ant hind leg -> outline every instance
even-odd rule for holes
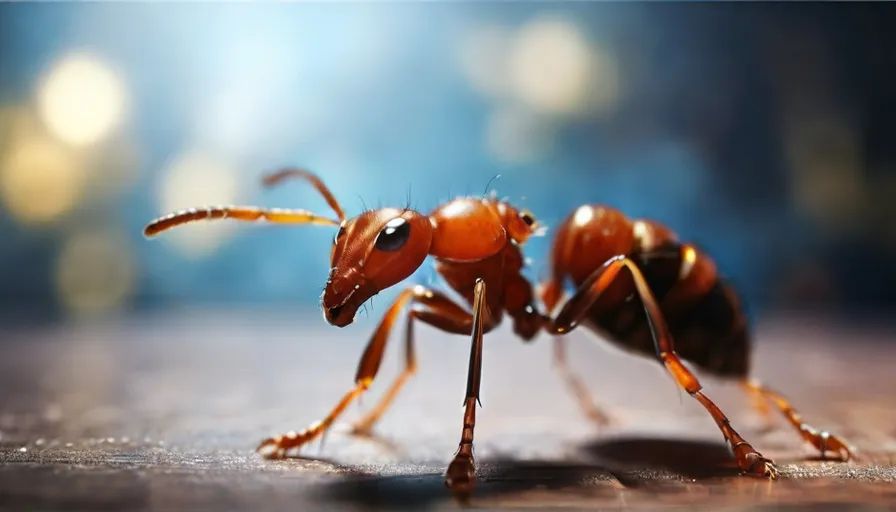
[[[683,364],[674,350],[674,343],[659,307],[641,271],[633,261],[625,256],[618,256],[608,261],[587,279],[557,315],[549,329],[553,334],[563,334],[572,330],[585,315],[603,291],[609,287],[624,268],[629,270],[644,305],[645,314],[654,339],[657,355],[676,382],[704,407],[714,420],[725,439],[730,445],[742,474],[777,478],[778,472],[773,461],[764,457],[757,451],[732,427],[728,418],[714,402],[703,393],[701,383]]]
[[[751,403],[752,408],[759,414],[762,424],[759,428],[759,433],[763,434],[767,434],[776,430],[774,419],[770,408],[768,399],[752,385],[754,383],[746,378],[739,383],[739,387],[746,393]]]
[[[741,384],[749,392],[759,397],[767,403],[771,402],[800,434],[804,441],[810,444],[819,450],[822,458],[826,458],[829,453],[836,454],[838,460],[847,461],[851,459],[854,451],[845,440],[838,436],[825,431],[820,431],[803,421],[800,413],[795,410],[788,399],[776,391],[764,386],[756,380],[749,380]]]

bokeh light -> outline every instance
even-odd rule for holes
[[[484,144],[487,153],[495,162],[505,165],[523,165],[532,163],[548,156],[554,147],[559,130],[571,121],[605,113],[618,104],[620,97],[620,76],[616,63],[610,54],[588,40],[576,25],[561,18],[541,16],[513,30],[499,25],[482,25],[468,31],[459,42],[457,55],[459,68],[470,87],[490,102],[490,113],[485,121]]]
[[[14,140],[7,149],[5,156],[0,164],[0,195],[7,210],[18,220],[28,223],[42,223],[55,220],[73,209],[83,195],[87,178],[87,173],[83,165],[83,155],[47,137],[34,136],[30,138]]]
[[[60,253],[56,267],[56,283],[60,302],[70,311],[77,314],[95,314],[105,312],[125,305],[133,292],[136,281],[136,266],[125,237],[112,232],[96,230],[97,231],[77,232],[70,236]]]
[[[594,63],[600,63],[607,69],[606,59],[596,61],[587,40],[576,26],[566,21],[545,18],[533,21],[520,29],[512,51],[510,69],[515,93],[519,100],[530,107],[542,112],[560,115],[574,114],[589,104],[589,97],[595,89]],[[616,81],[611,76],[611,84]]]
[[[125,107],[125,93],[124,86],[118,76],[97,58],[81,54],[71,54],[58,61],[46,77],[39,92],[38,102],[42,118],[54,135],[72,145],[83,146],[95,143],[105,137],[122,121]]]
[[[458,44],[458,57],[460,70],[471,87],[483,96],[493,101],[518,103],[543,115],[570,118],[604,113],[617,104],[621,97],[620,71],[611,53],[586,38],[584,33],[572,22],[553,17],[538,17],[518,28],[512,29],[497,25],[483,25],[469,31]]]
[[[174,159],[162,173],[159,192],[160,210],[161,215],[188,208],[234,204],[240,200],[240,174],[235,165],[220,156],[200,150],[191,150]],[[237,227],[234,222],[222,221],[210,221],[184,225],[163,234],[162,239],[171,242],[172,246],[182,255],[191,258],[204,257],[219,247],[232,236]]]

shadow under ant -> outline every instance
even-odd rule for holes
[[[620,489],[644,489],[671,479],[704,480],[730,478],[738,475],[737,463],[726,444],[676,439],[624,438],[591,442],[579,446],[578,451],[585,461],[518,460],[502,457],[477,460],[477,481],[472,500],[497,497],[532,490],[562,490],[566,493],[611,497],[618,496]],[[335,482],[323,483],[312,492],[311,498],[324,502],[338,502],[369,508],[420,509],[440,503],[450,502],[452,497],[445,485],[443,472],[388,476],[365,472],[351,466],[340,466],[346,473],[345,477]]]

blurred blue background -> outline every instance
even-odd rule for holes
[[[188,307],[286,308],[315,315],[327,271],[333,229],[223,223],[196,224],[149,241],[140,232],[149,220],[178,208],[225,203],[307,208],[329,215],[325,202],[311,189],[297,182],[263,191],[258,179],[265,172],[287,165],[304,166],[320,174],[351,216],[366,206],[411,204],[424,212],[459,194],[482,194],[493,177],[492,189],[529,209],[550,228],[580,203],[601,202],[666,223],[707,250],[742,291],[754,316],[796,309],[886,316],[896,303],[896,166],[892,117],[896,110],[896,57],[890,4],[650,3],[143,3],[9,3],[0,5],[0,285],[4,322],[91,318]],[[550,232],[527,245],[533,280],[545,276]],[[430,264],[413,277],[418,283],[434,279]],[[373,312],[383,312],[386,299],[378,298]]]

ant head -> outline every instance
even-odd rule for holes
[[[407,278],[420,267],[429,253],[432,241],[433,229],[428,217],[409,209],[386,208],[367,212],[342,222],[334,239],[331,254],[331,270],[322,299],[322,307],[326,321],[332,325],[342,327],[351,324],[359,307],[371,297]]]
[[[149,237],[183,224],[199,221],[229,219],[252,222],[262,220],[283,224],[340,226],[331,251],[331,268],[321,302],[326,321],[332,325],[342,327],[351,324],[358,308],[372,296],[404,280],[419,268],[431,250],[433,234],[433,227],[428,217],[409,209],[388,208],[365,212],[351,219],[346,219],[344,211],[327,186],[314,174],[307,170],[298,168],[285,168],[265,176],[263,182],[266,186],[273,186],[289,178],[298,178],[312,185],[322,195],[339,220],[318,216],[307,210],[293,209],[265,209],[248,206],[224,206],[195,208],[179,211],[157,219],[145,227],[144,234]]]
[[[531,236],[539,236],[544,233],[546,228],[537,222],[536,218],[529,210],[523,209],[519,209],[504,201],[500,201],[495,204],[496,211],[501,218],[509,236],[518,244],[524,244]]]

